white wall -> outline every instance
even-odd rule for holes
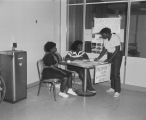
[[[67,25],[66,27],[67,20],[67,16],[66,12],[67,14],[66,10],[67,8],[66,4],[66,0],[62,0],[61,3],[61,55],[64,56],[66,55],[66,39],[67,35],[66,37],[67,31]]]
[[[139,86],[142,87],[146,87],[146,66],[145,68],[146,64],[146,60],[145,58],[129,57],[127,59],[127,63],[126,68],[127,66],[126,73],[126,79],[125,83],[129,85]]]
[[[58,43],[60,43],[59,35],[60,31],[59,27],[59,21],[60,17],[59,15],[60,5],[59,0],[1,0],[0,3],[0,51],[6,50],[10,50],[12,42],[17,42],[19,50],[23,50],[27,51],[27,80],[28,84],[31,83],[38,81],[38,78],[36,65],[36,61],[42,57],[44,53],[43,50],[43,46],[46,41],[53,41],[57,43],[57,45],[58,49],[60,45]]]

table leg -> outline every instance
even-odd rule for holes
[[[76,93],[80,96],[93,96],[97,94],[92,92],[91,92],[87,90],[87,72],[88,68],[85,68],[84,71],[84,87],[83,85],[84,88],[80,90],[77,90]]]

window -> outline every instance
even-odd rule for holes
[[[67,49],[69,49],[71,44],[74,42],[72,41],[79,40],[83,41],[83,5],[70,5],[72,6],[68,6],[68,11],[67,22],[68,20],[67,25],[68,30],[67,41]]]
[[[93,29],[94,25],[95,27],[94,22],[94,18],[118,18],[120,15],[121,19],[121,24],[120,28],[121,30],[119,34],[120,36],[122,35],[121,40],[124,45],[125,38],[124,34],[126,31],[125,32],[126,26],[126,16],[127,8],[126,10],[127,4],[125,3],[109,3],[107,4],[87,4],[86,7],[86,20],[85,29]],[[96,47],[99,48],[96,50],[99,51],[98,49],[100,48],[100,52],[101,50],[101,46]],[[95,37],[96,36],[92,36],[92,37],[92,39],[94,39],[93,37]],[[100,40],[99,43],[101,43]]]
[[[68,0],[68,4],[73,4],[84,3],[84,0]]]
[[[139,57],[146,58],[146,46],[145,48],[146,44],[146,2],[142,2],[143,1],[139,2],[134,2],[131,4],[131,8],[130,23],[130,29],[128,45],[128,56],[135,57]]]
[[[94,3],[94,0],[91,0],[90,3],[89,5],[88,3],[89,1],[87,0],[87,3],[85,3],[74,1],[75,4],[74,5],[72,0],[72,3],[70,0],[67,6],[67,10],[68,14],[67,19],[67,26],[68,30],[67,39],[67,50],[69,50],[70,46],[74,40],[82,40],[83,42],[87,41],[91,41],[94,36],[93,34],[92,36],[92,29],[94,26],[94,18],[104,18],[117,17],[121,16],[121,29],[123,30],[122,33],[123,45],[125,40],[126,24],[127,2],[122,2],[114,3],[116,2],[110,3],[106,3],[104,2],[100,3],[101,1],[96,0],[96,3]],[[96,48],[100,48],[102,47],[98,47]],[[91,1],[93,2],[92,4]],[[90,51],[92,50],[87,50]]]

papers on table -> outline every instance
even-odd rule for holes
[[[80,66],[83,67],[93,67],[98,65],[105,64],[104,62],[98,61],[96,63],[96,61],[82,60],[73,60],[75,61],[71,61],[70,64],[75,64],[79,66],[80,68]]]

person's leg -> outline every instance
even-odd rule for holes
[[[68,84],[68,88],[69,88],[67,91],[68,94],[75,95],[76,97],[77,94],[73,91],[72,86],[72,73],[69,73],[68,79],[68,83],[66,84]]]
[[[52,69],[54,70],[50,73],[54,74],[54,75],[50,77],[54,78],[52,77],[60,79],[61,86],[60,84],[60,90],[61,92],[65,92],[65,91],[67,88],[67,78],[66,74],[63,69],[59,68],[55,68],[57,69]]]
[[[122,52],[119,52],[112,61],[111,66],[111,77],[110,75],[111,83],[111,87],[108,91],[107,89],[107,92],[115,92],[114,97],[118,97],[120,94],[121,90],[120,75],[120,70],[122,59]],[[113,54],[108,54],[108,58],[110,58],[112,55]]]
[[[87,73],[87,90],[91,91],[92,92],[96,92],[92,85],[91,79],[90,70],[88,68]]]
[[[82,82],[82,90],[84,87],[84,69],[81,68],[75,71],[78,73],[79,78]]]
[[[67,78],[62,78],[64,79],[61,79],[60,91],[59,94],[61,97],[68,98],[69,96],[70,95],[66,94],[65,90],[66,91]]]
[[[114,65],[115,64],[111,63],[111,68],[110,81],[111,86],[110,87],[108,90],[105,91],[108,93],[114,93],[115,91],[115,87],[114,83],[115,85],[114,78]]]
[[[60,92],[65,92],[67,88],[66,85],[67,87],[67,78],[65,77],[62,79],[61,79],[60,83],[61,81],[60,88]]]
[[[53,79],[56,78],[60,79],[60,84],[61,82],[60,89],[59,95],[62,97],[66,98],[69,96],[65,93],[67,92],[65,91],[67,87],[67,78],[64,77],[66,77],[64,72],[59,69],[60,68],[52,69],[49,68],[45,70],[43,75],[45,76],[43,77],[47,78],[45,79],[50,78],[48,79],[53,78]]]
[[[115,65],[113,61],[111,64],[111,72],[110,76],[111,84],[111,88],[115,90],[115,79],[114,81],[115,77],[113,76],[115,76],[114,72],[115,74],[114,70],[115,72]]]
[[[95,93],[96,92],[92,85],[90,72],[91,71],[87,70],[87,90],[91,91],[89,92],[94,92]],[[79,70],[81,71],[77,71],[79,75],[79,77],[82,81],[82,90],[84,87],[84,83],[85,85],[84,80],[84,75],[85,77],[84,73],[84,69],[83,68]]]
[[[79,77],[82,82],[82,90],[84,87],[84,68],[76,67],[71,67],[73,68],[69,68],[69,70],[76,71],[78,73]],[[89,69],[88,71],[87,69],[87,89],[91,91],[92,92],[96,92],[92,86],[91,78],[90,73]]]
[[[73,91],[72,84],[72,73],[71,72],[67,72],[68,78],[68,88],[69,88],[67,92],[68,93],[72,95],[76,95],[74,96],[78,95]]]
[[[116,90],[113,89],[115,89],[114,84],[114,70],[115,66],[114,68],[115,64],[114,66],[114,60],[112,60],[111,65],[110,78],[110,85],[111,83],[110,90],[109,88],[106,92],[108,93],[112,93]],[[108,59],[109,59],[114,55],[112,53],[108,53]]]
[[[122,55],[120,52],[116,57],[114,63],[115,61],[115,65],[114,68],[115,66],[114,75],[114,80],[115,78],[114,82],[115,92],[116,92],[120,93],[121,91],[121,87],[120,74],[120,70],[122,59]]]
[[[69,71],[62,69],[60,69],[64,72],[64,76],[68,77],[67,78],[67,86],[68,88],[72,88],[72,73]]]
[[[67,88],[67,93],[71,94],[72,95],[76,95],[74,96],[78,95],[73,91],[72,86],[72,73],[69,71],[62,69],[63,73],[64,72],[67,79],[66,83],[65,83],[68,89]]]
[[[73,71],[74,71],[78,74],[79,78],[82,82],[83,83],[84,77],[84,69],[79,67],[69,66],[68,65],[67,69]],[[82,84],[82,85],[83,85],[83,84]]]

